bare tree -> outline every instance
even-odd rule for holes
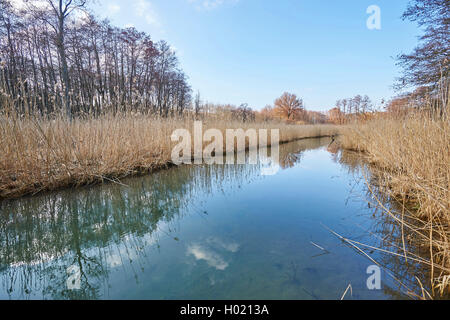
[[[11,4],[11,0],[0,0],[0,108],[13,103],[18,112],[32,111],[47,115],[62,109],[69,117],[88,112],[98,115],[103,112],[137,112],[154,113],[163,116],[182,114],[191,104],[191,91],[187,77],[179,67],[177,57],[169,45],[163,41],[154,44],[149,35],[132,28],[123,29],[112,26],[108,21],[97,21],[94,16],[87,14],[82,17],[71,13],[76,11],[85,10],[86,1],[29,1],[25,10]]]
[[[202,105],[201,99],[200,92],[198,91],[195,97],[194,105],[195,119],[198,120],[200,112],[201,112],[201,103]]]
[[[61,73],[64,90],[64,102],[66,114],[69,119],[72,119],[72,112],[70,102],[70,82],[66,51],[66,45],[65,41],[66,31],[66,23],[73,11],[86,9],[87,0],[45,0],[49,7],[49,9],[42,13],[42,7],[38,3],[43,1],[35,0],[29,0],[29,8],[33,8],[33,11],[41,13],[40,17],[52,27],[56,34],[56,44],[61,64]]]
[[[255,117],[255,113],[253,111],[248,105],[247,103],[242,103],[238,108],[234,108],[232,109],[232,113],[233,119],[244,122],[244,123],[250,121],[254,121]]]
[[[295,114],[300,112],[304,110],[303,101],[294,94],[292,94],[285,92],[280,98],[276,99],[274,103],[275,107],[275,112],[289,120],[294,117]]]
[[[416,86],[429,86],[432,88],[436,87],[441,81],[448,81],[448,77],[450,58],[450,39],[449,35],[450,13],[450,1],[446,0],[412,0],[403,15],[403,19],[417,22],[418,25],[424,29],[424,34],[421,36],[419,45],[409,54],[403,54],[398,57],[398,64],[403,67],[404,72],[397,85],[399,89],[409,85]]]

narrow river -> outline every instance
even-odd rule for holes
[[[375,263],[366,256],[337,237],[331,230],[364,244],[386,248],[386,237],[396,232],[391,222],[369,204],[361,167],[358,162],[344,161],[340,152],[334,153],[327,150],[330,139],[308,139],[280,146],[280,170],[274,175],[261,175],[263,165],[245,165],[181,166],[143,177],[124,179],[122,185],[110,184],[44,194],[12,201],[0,201],[0,299],[340,299],[350,284],[345,299],[405,299],[407,289],[401,284],[414,286],[413,275],[420,272],[400,258],[369,251],[364,251],[381,264],[381,288],[369,289],[367,269]]]

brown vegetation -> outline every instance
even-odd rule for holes
[[[20,196],[45,190],[52,190],[64,187],[81,185],[105,181],[115,181],[119,178],[164,167],[170,164],[173,144],[170,139],[172,133],[175,129],[184,128],[192,131],[194,118],[177,119],[173,118],[159,118],[148,115],[128,113],[126,114],[106,115],[99,117],[75,118],[71,122],[62,117],[52,120],[38,119],[34,117],[22,117],[12,114],[0,116],[0,189],[0,199]],[[240,121],[227,121],[204,118],[204,128],[217,128],[224,133],[226,129],[241,128],[280,128],[280,142],[285,142],[308,137],[327,136],[338,133],[335,126],[300,126],[275,123],[244,123]]]
[[[396,112],[390,119],[387,114],[365,123],[357,123],[343,127],[340,139],[341,144],[344,148],[364,152],[369,160],[373,165],[372,170],[375,174],[378,187],[399,203],[403,212],[393,212],[389,209],[383,207],[387,212],[395,217],[407,234],[413,235],[409,239],[428,251],[429,255],[428,263],[431,268],[431,287],[442,295],[450,290],[450,137],[450,122],[447,115],[450,110],[448,99],[442,101],[445,105],[446,112],[442,115],[435,111],[443,108],[434,106],[430,101],[426,106],[422,105],[420,109],[411,107],[401,120]],[[417,222],[413,224],[404,222],[408,219]]]

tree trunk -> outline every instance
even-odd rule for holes
[[[62,0],[58,3],[60,4],[59,11],[60,11],[59,18],[59,30],[57,45],[61,61],[62,77],[63,82],[64,86],[64,105],[67,118],[71,121],[72,119],[72,112],[70,104],[69,96],[70,90],[70,84],[69,80],[67,60],[65,52],[64,35],[64,22],[65,18],[64,13],[62,7]]]

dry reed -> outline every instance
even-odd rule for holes
[[[122,114],[114,116],[105,115],[99,118],[86,117],[69,122],[61,118],[45,120],[34,117],[20,116],[11,113],[0,115],[0,198],[12,198],[44,191],[108,181],[117,181],[123,177],[163,168],[170,165],[173,144],[169,138],[175,129],[184,128],[192,131],[194,121],[185,119],[162,119],[144,115]],[[282,124],[223,122],[205,119],[204,128],[217,128],[224,133],[226,129],[245,128],[280,128],[280,142],[285,142],[309,137],[327,136],[338,133],[335,126],[299,126]]]
[[[384,208],[390,214],[396,218],[406,232],[413,234],[413,240],[429,253],[429,258],[427,262],[430,267],[431,287],[434,292],[444,295],[450,292],[450,179],[450,122],[445,116],[435,120],[427,114],[416,112],[403,119],[379,119],[361,124],[355,124],[347,126],[341,131],[340,141],[342,148],[364,152],[372,167],[379,188],[400,204],[403,212],[396,213]],[[406,214],[410,218],[418,221],[418,225],[412,225],[404,223]]]

